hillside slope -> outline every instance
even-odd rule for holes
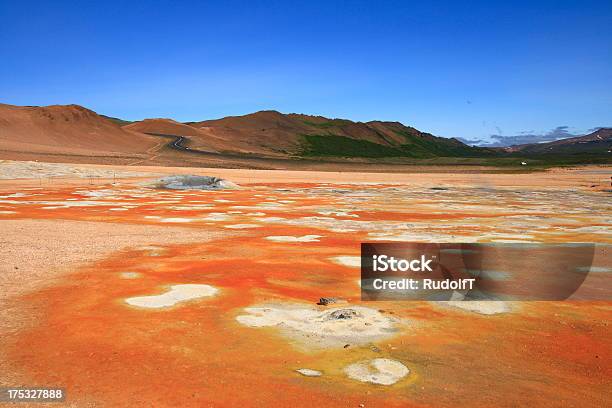
[[[55,105],[42,107],[16,106],[4,104],[0,104],[0,151],[7,152],[20,152],[47,154],[99,155],[106,156],[126,156],[142,154],[159,143],[156,138],[141,133],[128,130],[88,109],[77,105]]]
[[[243,135],[232,132],[225,134],[222,129],[216,129],[212,130],[206,127],[198,127],[178,122],[171,119],[155,118],[157,119],[147,119],[125,125],[123,129],[141,132],[149,134],[158,134],[180,136],[185,136],[187,139],[187,144],[194,149],[214,153],[253,153],[261,155],[274,155],[274,152],[270,152],[266,149],[262,148],[256,142],[248,133]]]
[[[602,128],[587,135],[563,139],[551,142],[519,145],[512,146],[502,149],[510,153],[547,155],[552,154],[562,155],[583,154],[593,154],[606,155],[612,148],[612,128]]]
[[[437,137],[403,125],[398,122],[357,122],[341,119],[329,119],[324,117],[299,114],[285,114],[275,111],[262,111],[246,115],[225,117],[221,119],[182,124],[168,120],[146,120],[125,126],[125,128],[150,133],[160,133],[188,136],[190,147],[208,151],[256,154],[274,157],[363,157],[367,158],[402,157],[424,158],[443,156],[473,156],[491,153],[486,149],[469,147],[458,140]]]
[[[515,165],[527,157],[532,165],[557,165],[583,163],[608,163],[611,157],[609,151],[612,147],[612,129],[604,128],[585,136],[566,139],[548,143],[524,145],[495,150],[468,146],[455,139],[437,137],[400,123],[379,121],[361,122],[300,114],[283,114],[276,111],[262,111],[246,115],[198,122],[181,123],[170,119],[150,119],[134,122],[104,116],[77,105],[57,105],[41,107],[17,106],[0,104],[0,159],[49,160],[106,163],[117,162],[130,164],[141,163],[151,164],[207,166],[239,162],[239,166],[251,166],[265,168],[284,165],[285,159],[299,159],[291,162],[328,162],[345,163],[358,161],[376,163],[380,158],[385,163],[415,163],[419,162],[506,165]],[[183,136],[177,140],[159,137],[154,135]],[[244,162],[252,159],[260,161],[251,163]]]
[[[199,136],[203,134],[201,131],[191,126],[170,119],[162,118],[154,118],[130,123],[122,127],[127,130],[131,130],[143,133],[154,133],[170,135],[185,136]]]

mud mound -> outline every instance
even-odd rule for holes
[[[330,309],[323,311],[313,307],[294,304],[281,305],[277,304],[246,308],[244,315],[237,316],[237,321],[244,325],[255,328],[266,327],[275,327],[281,330],[281,334],[300,343],[307,348],[313,348],[342,347],[347,344],[364,344],[393,336],[397,331],[398,320],[382,315],[378,310],[360,306],[354,306]]]
[[[211,190],[234,189],[238,188],[237,185],[227,180],[215,177],[209,176],[183,175],[178,175],[174,176],[169,176],[156,180],[148,185],[157,188],[180,190]]]

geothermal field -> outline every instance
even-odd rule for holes
[[[360,242],[577,242],[611,244],[609,166],[508,174],[485,172],[474,174],[453,170],[397,174],[200,169],[70,165],[4,161],[0,165],[0,277],[0,383],[63,387],[68,406],[252,406],[443,407],[447,406],[502,407],[536,406],[603,407],[610,397],[612,339],[609,324],[612,313],[611,302],[572,299],[562,302],[360,301]],[[597,249],[583,290],[596,292],[611,272],[611,254]],[[214,189],[181,189],[186,179],[159,180],[172,174],[193,174],[219,177]]]

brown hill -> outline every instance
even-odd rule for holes
[[[186,145],[193,149],[209,152],[218,153],[253,153],[263,155],[268,155],[268,151],[260,147],[254,138],[250,137],[250,133],[244,134],[234,131],[224,132],[224,129],[216,129],[212,130],[206,127],[198,127],[168,119],[156,118],[158,119],[146,119],[142,121],[132,123],[124,126],[124,129],[141,132],[149,134],[158,134],[180,136],[185,136],[187,140]]]
[[[251,114],[198,122],[180,123],[170,119],[148,119],[134,123],[103,116],[77,105],[57,105],[42,107],[23,107],[0,104],[0,158],[37,159],[42,155],[55,160],[102,162],[153,163],[183,164],[187,161],[194,164],[209,165],[211,161],[227,159],[229,154],[240,154],[249,157],[259,156],[266,159],[305,158],[372,158],[401,157],[416,158],[474,156],[484,154],[488,150],[469,147],[454,139],[440,138],[396,122],[359,122],[298,114],[284,114],[274,111],[262,111]],[[171,135],[184,137],[166,148],[162,146],[172,142],[152,135]]]
[[[160,118],[153,118],[131,123],[123,126],[124,129],[131,130],[143,133],[154,133],[171,135],[190,136],[198,136],[202,133],[197,129],[188,125],[170,119]]]
[[[600,128],[592,133],[582,136],[563,139],[551,142],[527,144],[511,146],[503,149],[507,152],[515,153],[534,154],[576,154],[585,153],[606,155],[612,147],[612,128]]]
[[[0,104],[0,149],[4,156],[14,153],[66,155],[131,156],[137,156],[160,143],[156,138],[126,129],[86,108],[76,105],[56,105],[41,107],[19,106]]]
[[[396,122],[355,122],[348,120],[298,114],[285,114],[275,111],[262,111],[251,114],[183,124],[165,119],[144,120],[124,127],[149,133],[171,134],[188,137],[190,148],[195,149],[228,153],[248,153],[276,157],[299,156],[375,157],[423,157],[473,155],[487,151],[485,149],[471,148],[455,139],[440,138]]]

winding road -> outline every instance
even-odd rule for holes
[[[245,167],[266,169],[277,168],[286,168],[295,162],[308,163],[321,163],[319,161],[297,158],[288,159],[267,157],[244,153],[245,154],[235,153],[218,153],[195,149],[185,146],[189,139],[185,136],[155,133],[146,133],[149,135],[167,139],[171,139],[164,147],[205,158],[211,159],[213,162],[220,161],[226,162],[230,161],[236,164],[239,164]]]

